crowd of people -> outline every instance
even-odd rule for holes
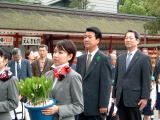
[[[48,79],[52,76],[54,76],[53,88],[50,96],[56,100],[57,104],[41,111],[46,115],[54,115],[56,120],[142,120],[142,114],[143,116],[143,120],[150,120],[154,119],[154,110],[158,110],[158,116],[160,120],[160,61],[158,57],[155,69],[153,70],[147,49],[139,50],[138,45],[140,42],[140,35],[134,30],[128,30],[124,37],[124,43],[127,49],[125,53],[118,55],[116,50],[114,50],[108,55],[104,54],[98,47],[102,37],[102,34],[99,28],[95,27],[88,27],[86,30],[83,41],[86,52],[77,58],[76,55],[76,46],[71,40],[62,40],[57,42],[53,54],[53,60],[47,58],[48,50],[48,46],[43,44],[38,47],[39,58],[35,58],[34,54],[32,50],[27,50],[24,59],[19,48],[14,48],[11,53],[13,58],[10,60],[8,55],[0,47],[0,92],[1,90],[0,99],[0,119],[5,120],[29,120],[28,113],[23,104],[27,101],[26,97],[20,95],[16,86],[16,81],[25,80],[25,78],[34,76],[39,77],[43,75]]]

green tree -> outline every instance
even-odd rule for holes
[[[129,14],[142,15],[149,16],[153,16],[157,17],[157,18],[151,21],[147,22],[144,26],[145,30],[147,30],[149,34],[158,34],[158,31],[160,31],[160,6],[159,8],[160,4],[160,0],[120,0],[119,12],[122,13]]]
[[[119,12],[122,13],[132,14],[141,15],[147,15],[147,14],[146,10],[144,6],[144,1],[146,0],[120,0]]]
[[[89,2],[88,0],[70,0],[70,2],[69,7],[78,9],[82,9],[86,10],[88,6]]]
[[[149,35],[150,34],[158,34],[159,31],[160,33],[160,6],[159,8],[160,4],[160,0],[146,0],[144,5],[146,9],[146,10],[148,13],[149,14],[156,17],[157,18],[153,20],[148,22],[144,25],[145,29],[148,30]]]

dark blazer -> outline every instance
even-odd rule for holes
[[[144,54],[138,50],[133,57],[126,71],[126,61],[127,53],[125,54],[120,55],[117,60],[116,70],[115,77],[115,84],[113,88],[112,98],[116,98],[117,106],[118,104],[123,91],[123,101],[125,106],[128,107],[138,107],[138,103],[140,99],[148,99],[150,94],[150,89],[151,73],[152,69],[151,64],[150,57]]]
[[[39,60],[35,60],[31,65],[32,65],[32,72],[33,76],[35,76],[39,77],[43,74],[44,74],[49,71],[52,65],[53,65],[53,61],[50,59],[46,58],[44,65],[44,68],[42,72],[40,70],[40,65]]]
[[[23,80],[28,77],[30,77],[31,79],[32,75],[32,71],[30,63],[28,60],[22,58],[21,63],[20,77],[20,79],[24,79]],[[15,63],[16,61],[15,60],[11,60],[8,64],[8,65],[10,68],[10,69],[14,76],[15,76]]]
[[[160,56],[158,56],[156,61],[156,65],[154,69],[153,76],[154,76],[156,81],[158,80],[158,77],[160,73]]]
[[[94,57],[93,56],[92,62],[91,62],[87,72],[86,71],[86,64],[87,54],[85,54],[79,57],[77,63],[77,72],[82,76],[83,86],[84,105],[84,115],[94,116],[99,115],[100,115],[99,110],[100,107],[108,107],[109,99],[110,95],[111,77],[111,64],[109,58],[99,50],[98,50]]]

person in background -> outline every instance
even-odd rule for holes
[[[158,119],[160,119],[160,73],[158,76],[156,87],[157,94],[156,105],[156,109],[158,112]]]
[[[82,55],[82,52],[78,51],[77,50],[76,55],[73,62],[72,66],[71,66],[73,70],[76,70],[77,60],[78,57]]]
[[[142,51],[142,53],[146,54],[144,55],[149,55],[148,49],[147,48],[143,48]]]
[[[105,118],[107,113],[107,109],[109,101],[110,96],[111,82],[112,78],[110,58],[104,54],[104,53],[99,50],[98,45],[99,44],[102,37],[102,34],[98,27],[90,27],[86,29],[86,30],[83,42],[84,42],[84,45],[87,51],[87,53],[80,56],[77,61],[76,71],[82,76],[83,82],[83,89],[84,107],[84,111],[83,113],[79,115],[79,119],[82,120],[100,120]]]
[[[10,66],[11,71],[15,77],[16,76],[20,81],[20,79],[25,80],[25,78],[29,77],[30,79],[32,76],[32,71],[31,66],[28,60],[27,60],[23,58],[22,57],[21,50],[18,48],[14,48],[12,51],[12,56],[13,60],[9,61],[8,66],[9,68]]]
[[[116,64],[115,81],[113,89],[112,96],[118,108],[118,112],[120,119],[121,120],[142,120],[141,115],[141,111],[146,105],[150,95],[150,82],[152,71],[151,61],[149,56],[144,54],[140,51],[138,49],[138,45],[140,42],[140,35],[134,30],[128,30],[125,35],[124,42],[127,49],[127,52],[123,54],[118,56]]]
[[[11,116],[9,112],[12,110],[16,109],[18,106],[18,90],[16,86],[16,81],[18,81],[18,80],[6,66],[6,65],[8,61],[8,59],[5,54],[3,50],[0,47],[0,92],[1,90],[0,97],[0,120],[12,120]]]
[[[112,91],[111,93],[108,107],[107,119],[105,120],[117,120],[117,108],[114,102],[114,99],[112,97]],[[114,80],[112,80],[112,86],[111,89],[112,87],[111,91],[113,88]]]
[[[82,84],[82,79],[80,75],[75,71],[71,68],[74,58],[76,54],[76,47],[74,43],[68,40],[62,40],[58,42],[57,42],[56,46],[54,50],[53,56],[54,64],[52,67],[55,69],[53,70],[51,70],[45,74],[47,79],[49,79],[52,77],[54,77],[53,89],[51,95],[56,101],[57,104],[47,109],[42,110],[42,113],[46,115],[51,115],[55,114],[55,120],[75,120],[74,116],[83,112],[84,107],[83,104]]]
[[[35,51],[33,54],[35,58],[35,60],[38,60],[40,56],[39,55],[38,51]]]
[[[34,54],[32,50],[27,50],[25,53],[25,57],[28,61],[29,59],[30,65],[35,59]]]
[[[115,71],[116,66],[116,62],[117,58],[116,54],[110,54],[111,60],[112,69],[111,67],[112,71],[112,79],[114,82],[115,74],[116,69]]]
[[[156,86],[154,76],[152,76],[151,79],[151,86],[150,97],[148,101],[147,100],[147,104],[143,110],[142,113],[144,116],[143,120],[153,120],[153,119],[154,115],[153,117],[154,113],[153,111],[156,104],[156,97],[157,99],[156,90]]]
[[[156,64],[154,69],[153,76],[154,76],[156,81],[157,81],[160,73],[160,46],[158,46],[157,49],[157,57]]]
[[[47,58],[48,48],[48,46],[43,44],[39,46],[38,51],[40,56],[39,59],[38,59],[33,62],[32,62],[31,66],[32,64],[32,70],[33,76],[39,77],[49,71],[53,63],[53,61],[52,60]]]

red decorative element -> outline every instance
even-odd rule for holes
[[[12,73],[10,71],[6,70],[0,74],[0,80],[5,81],[6,81],[12,77]]]
[[[66,74],[67,74],[71,71],[71,67],[69,66],[65,66],[61,68],[57,70],[58,69],[54,69],[53,72],[54,76],[60,80],[63,80]]]

